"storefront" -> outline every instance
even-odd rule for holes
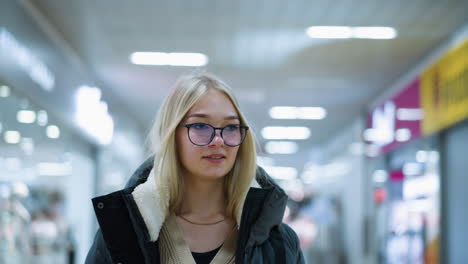
[[[139,127],[124,113],[117,111],[110,99],[103,100],[106,95],[94,86],[94,82],[83,69],[50,34],[53,29],[44,30],[44,22],[33,16],[27,1],[0,1],[0,209],[0,263],[10,264],[17,263],[83,263],[94,236],[97,225],[92,207],[91,198],[98,194],[121,187],[142,159]],[[95,135],[79,123],[77,93],[83,87],[99,92],[99,96],[85,102],[88,109],[94,103],[108,106],[112,114],[112,118],[106,107],[102,107],[105,120],[110,132],[104,135]],[[95,110],[94,117],[99,115]]]
[[[447,187],[455,180],[449,171],[460,165],[447,162],[446,157],[453,147],[447,145],[452,126],[468,118],[468,87],[467,83],[468,55],[468,40],[460,43],[430,65],[397,93],[390,97],[369,113],[367,128],[363,134],[367,142],[368,169],[369,185],[372,211],[369,222],[369,246],[379,263],[444,263],[441,252],[448,249],[440,242],[452,239],[447,235],[447,221],[451,221],[448,208],[455,197],[447,198],[451,192]]]
[[[90,233],[91,219],[84,219],[82,215],[90,217],[90,208],[82,202],[93,194],[95,171],[93,158],[95,150],[90,144],[78,138],[51,114],[14,90],[11,84],[0,83],[0,122],[1,126],[0,153],[0,205],[1,209],[0,224],[0,256],[2,263],[46,263],[53,258],[62,263],[77,250],[77,244],[82,237],[76,236],[79,232]],[[76,208],[84,208],[81,212],[74,210]]]
[[[468,165],[466,155],[466,149],[468,142],[468,26],[463,35],[463,41],[445,54],[424,71],[421,77],[422,104],[426,115],[423,124],[423,133],[431,135],[440,135],[443,179],[442,184],[443,188],[442,205],[444,215],[442,225],[443,235],[441,239],[442,255],[441,263],[464,263],[468,257],[468,253],[465,246],[468,241],[466,234],[468,230],[467,224],[468,216],[466,189],[468,182]]]

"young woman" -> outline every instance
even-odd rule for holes
[[[137,169],[125,189],[92,200],[100,227],[85,264],[106,263],[192,263],[213,263],[217,264],[238,263],[304,263],[297,236],[289,227],[281,223],[287,199],[285,194],[256,163],[255,139],[230,89],[224,82],[209,74],[195,74],[180,78],[160,109],[151,133],[154,156],[149,159]]]

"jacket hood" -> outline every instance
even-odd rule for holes
[[[271,229],[281,223],[288,198],[284,191],[273,181],[263,168],[257,166],[257,171],[255,179],[251,182],[251,187],[247,195],[244,199],[244,204],[240,218],[236,219],[238,227],[242,229],[241,225],[248,225],[250,228],[250,235],[248,240],[248,244],[259,244],[267,239]],[[164,197],[159,190],[165,188],[169,188],[162,183],[155,183],[155,177],[149,177],[154,175],[153,167],[154,161],[154,156],[150,156],[145,162],[141,164],[128,181],[126,185],[126,189],[133,189],[131,194],[145,223],[149,235],[150,241],[157,241],[160,230],[168,214],[168,197]],[[248,214],[256,216],[240,222],[244,217],[244,212],[251,210],[256,212]]]

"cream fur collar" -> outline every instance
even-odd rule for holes
[[[157,186],[155,182],[154,170],[152,169],[148,178],[147,181],[137,186],[132,193],[134,199],[142,216],[150,236],[150,241],[155,241],[159,238],[159,233],[165,220],[168,215],[168,210],[167,206],[168,202],[168,197],[162,197],[157,190],[157,187],[164,188],[168,186]],[[251,187],[257,188],[261,188],[257,181],[254,179],[251,184]],[[236,219],[238,228],[240,225],[240,215],[238,220]]]

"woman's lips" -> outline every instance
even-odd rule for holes
[[[206,156],[202,158],[204,159],[211,163],[217,164],[221,163],[225,160],[225,156],[221,155],[209,155],[211,156]]]
[[[226,159],[222,158],[218,159],[212,158],[203,158],[206,160],[210,162],[210,163],[214,163],[217,164],[221,163]]]

